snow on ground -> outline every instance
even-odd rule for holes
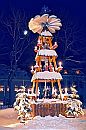
[[[60,115],[59,117],[54,116],[54,117],[49,116],[43,117],[38,116],[31,120],[28,120],[25,125],[21,123],[18,122],[16,118],[17,118],[16,112],[11,108],[10,109],[2,110],[0,110],[0,130],[86,130],[86,112],[85,115],[83,117],[77,118],[66,118]]]
[[[16,110],[15,112],[13,108],[7,108],[9,109],[4,109],[0,110],[0,126],[6,126],[12,124],[18,123],[19,121],[17,119],[17,115]],[[1,129],[0,128],[0,130],[1,130]]]

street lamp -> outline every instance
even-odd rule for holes
[[[28,31],[26,30],[24,30],[24,35],[27,35],[28,33]]]

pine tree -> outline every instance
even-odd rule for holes
[[[21,120],[19,121],[23,123],[29,118],[31,110],[30,103],[30,101],[29,101],[27,93],[25,91],[25,87],[23,86],[21,86],[21,89],[19,89],[16,95],[16,101],[14,103],[14,109],[17,110],[18,115],[18,119]]]
[[[66,114],[67,116],[71,116],[78,117],[80,115],[84,115],[84,113],[82,109],[82,102],[78,99],[79,97],[78,93],[77,95],[78,91],[76,90],[76,86],[74,85],[70,88],[71,90],[72,95],[71,93],[70,96],[70,97],[68,101]]]
[[[79,95],[77,94],[78,92],[76,89],[76,85],[74,85],[70,88],[72,93],[71,96],[71,98],[76,99],[74,98],[79,98]]]

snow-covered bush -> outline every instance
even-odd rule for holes
[[[14,103],[14,109],[17,110],[18,116],[18,120],[19,118],[20,122],[25,122],[25,120],[27,120],[29,118],[31,110],[30,103],[30,101],[29,101],[27,93],[25,91],[25,87],[23,86],[21,86],[21,89],[19,89],[16,95],[16,101]]]
[[[74,84],[71,88],[71,93],[68,99],[67,109],[66,114],[66,116],[71,116],[78,117],[80,115],[84,115],[84,113],[82,109],[82,102],[78,99],[79,97],[78,93],[77,95],[78,90],[77,92],[76,87]]]

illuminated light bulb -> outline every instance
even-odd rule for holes
[[[55,42],[55,45],[57,45],[57,42]]]
[[[64,74],[68,74],[67,70],[64,70]]]
[[[76,74],[80,74],[80,70],[76,70]]]
[[[33,66],[31,66],[31,71],[33,71]]]
[[[62,69],[63,69],[61,60],[58,64],[59,66],[57,69],[59,73]]]
[[[30,94],[30,89],[28,89],[28,94]]]
[[[35,50],[37,50],[37,46],[35,46]]]
[[[58,63],[60,68],[61,66],[62,68],[62,62],[61,61]]]
[[[37,51],[37,46],[35,46],[34,51],[37,52],[38,50]]]
[[[38,41],[37,46],[41,46],[41,44],[42,44],[40,39],[38,39]]]

